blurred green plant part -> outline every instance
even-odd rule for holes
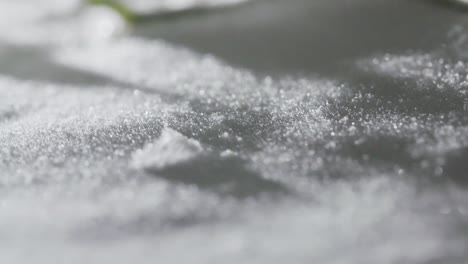
[[[91,5],[98,5],[105,6],[113,10],[129,23],[133,23],[137,21],[138,15],[133,12],[127,7],[123,4],[117,1],[113,0],[86,0],[87,3]]]
[[[187,18],[197,16],[202,16],[214,12],[219,13],[231,9],[236,6],[242,6],[240,5],[232,5],[220,6],[215,8],[211,7],[196,6],[196,7],[186,9],[165,11],[166,12],[156,11],[142,14],[134,11],[128,6],[117,0],[85,0],[87,4],[94,5],[98,5],[107,7],[111,9],[121,16],[127,23],[133,24],[137,24],[147,22],[162,21],[162,22],[175,20]]]

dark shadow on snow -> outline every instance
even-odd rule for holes
[[[237,157],[218,157],[214,155],[206,155],[198,158],[161,169],[148,169],[147,172],[170,181],[184,184],[193,185],[208,191],[213,191],[218,194],[231,196],[239,198],[246,198],[263,194],[284,194],[288,193],[287,188],[281,184],[277,182],[263,178],[260,174],[249,168],[246,161]]]

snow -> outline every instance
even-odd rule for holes
[[[463,172],[452,171],[466,156],[468,129],[463,110],[467,86],[466,61],[451,59],[436,48],[432,53],[384,54],[363,57],[351,64],[357,75],[373,74],[375,83],[360,85],[336,78],[261,77],[245,69],[230,65],[215,57],[159,40],[147,40],[126,34],[121,20],[105,9],[86,10],[64,21],[44,18],[67,14],[76,8],[62,1],[42,0],[35,3],[23,1],[0,1],[0,10],[12,11],[13,21],[0,17],[0,29],[19,28],[2,35],[2,54],[15,48],[46,49],[45,61],[66,73],[75,74],[85,81],[69,82],[65,79],[22,77],[21,72],[7,71],[0,76],[0,253],[4,263],[155,263],[276,263],[427,263],[431,262],[458,263],[465,262],[467,202]],[[89,21],[104,21],[97,33],[89,32]]]
[[[178,164],[190,161],[202,155],[203,149],[200,143],[194,139],[190,139],[171,129],[166,128],[162,132],[160,138],[156,141],[147,145],[141,150],[137,151],[133,156],[133,164],[137,169],[150,170],[162,170],[169,167],[178,165]]]

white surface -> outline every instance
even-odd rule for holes
[[[229,66],[212,57],[199,54],[172,44],[109,34],[122,23],[107,11],[93,13],[93,18],[111,25],[91,39],[79,29],[83,22],[92,21],[82,16],[66,19],[66,23],[42,19],[52,14],[65,14],[70,11],[62,1],[51,2],[1,1],[0,10],[12,13],[12,21],[0,16],[4,41],[33,49],[46,45],[48,61],[65,68],[94,74],[108,80],[108,84],[72,84],[2,75],[0,80],[0,259],[5,263],[287,263],[425,263],[440,259],[447,264],[464,256],[467,242],[466,219],[467,193],[456,186],[419,190],[416,179],[426,172],[431,173],[441,169],[438,159],[448,151],[468,145],[467,127],[447,120],[458,107],[442,107],[438,98],[455,93],[460,97],[467,82],[462,70],[466,65],[441,61],[433,54],[388,55],[366,58],[356,63],[358,69],[382,76],[415,80],[415,85],[404,86],[403,93],[423,92],[426,102],[442,110],[427,114],[418,96],[404,96],[403,100],[382,99],[374,86],[360,93],[353,85],[334,80],[286,78],[259,78],[245,70]],[[206,147],[222,153],[234,151],[260,179],[286,187],[292,194],[279,194],[274,191],[263,196],[240,199],[199,187],[195,178],[192,184],[181,184],[144,172],[149,167],[163,168],[200,155]],[[421,166],[413,171],[391,166],[371,156],[352,156],[345,147],[365,152],[368,146],[396,152],[390,159],[408,153],[412,158],[421,160]],[[328,175],[341,175],[341,180],[317,180]],[[401,110],[413,105],[422,107],[408,113]],[[404,141],[404,150],[392,148]],[[69,24],[73,30],[63,30]]]

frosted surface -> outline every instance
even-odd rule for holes
[[[1,36],[0,55],[23,50],[46,50],[43,56],[28,56],[57,71],[72,72],[74,78],[66,79],[31,74],[11,61],[0,76],[0,257],[3,263],[386,263],[462,263],[466,261],[468,198],[465,189],[468,128],[463,107],[467,86],[466,59],[449,47],[434,48],[430,53],[382,54],[367,56],[353,62],[351,67],[362,76],[371,75],[380,81],[361,85],[336,78],[260,77],[245,69],[229,65],[212,56],[201,54],[164,41],[137,38],[125,33],[126,27],[116,15],[102,8],[81,11],[73,17],[63,17],[76,9],[76,3],[63,1],[5,1],[0,1],[0,10],[9,10],[11,20],[0,15],[0,28],[18,28]],[[90,21],[104,25],[97,28]]]

